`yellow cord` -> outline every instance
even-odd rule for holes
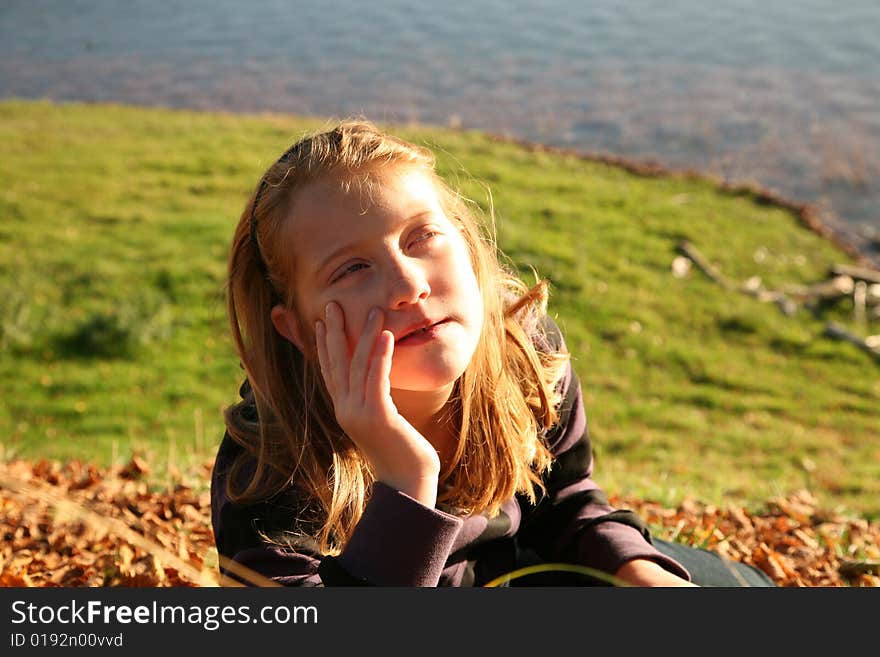
[[[497,577],[483,586],[488,587],[497,587],[501,585],[506,584],[515,579],[536,573],[545,572],[571,572],[586,575],[606,582],[614,586],[620,586],[625,587],[630,585],[618,578],[601,571],[587,567],[573,564],[563,563],[548,563],[531,566],[521,568]]]

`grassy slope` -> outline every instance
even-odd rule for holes
[[[788,211],[757,203],[749,195],[722,193],[704,181],[641,178],[613,167],[496,142],[480,134],[408,127],[399,131],[438,150],[440,171],[485,208],[490,203],[482,181],[491,188],[500,246],[525,273],[530,265],[554,284],[551,308],[565,331],[582,382],[597,455],[597,480],[609,490],[675,503],[688,493],[708,502],[756,504],[769,496],[807,486],[826,504],[839,504],[874,517],[880,514],[880,385],[877,365],[852,346],[820,338],[825,319],[849,320],[846,302],[819,319],[805,312],[785,318],[775,306],[722,290],[697,272],[681,280],[669,275],[677,241],[687,237],[730,277],[740,280],[759,274],[767,286],[821,281],[831,263],[848,260],[831,245],[802,228]],[[83,458],[106,463],[138,450],[161,462],[170,456],[179,467],[211,455],[222,432],[221,408],[235,399],[241,373],[226,334],[223,300],[225,254],[234,224],[259,174],[296,136],[326,122],[292,117],[250,117],[110,106],[0,102],[0,349],[0,433],[5,456]]]

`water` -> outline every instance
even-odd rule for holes
[[[698,1],[522,0],[447,1],[440,5],[403,0],[373,0],[369,3],[206,0],[161,3],[154,0],[4,0],[0,6],[0,96],[132,103],[248,112],[271,111],[337,116],[360,113],[378,121],[413,121],[459,125],[563,147],[657,161],[673,168],[697,168],[734,182],[754,181],[786,197],[820,206],[841,235],[864,251],[880,252],[880,4],[875,0]]]

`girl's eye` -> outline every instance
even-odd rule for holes
[[[418,235],[411,243],[411,245],[415,245],[429,240],[434,237],[440,234],[438,231],[430,230],[426,230]]]
[[[333,276],[330,282],[332,284],[360,270],[369,266],[366,262],[357,262],[346,266]],[[439,231],[428,229],[420,233],[409,243],[408,248],[421,246],[438,236],[443,234]]]
[[[350,274],[355,272],[367,266],[365,263],[354,263],[342,269],[338,274],[336,274],[333,278],[330,283],[335,282]]]

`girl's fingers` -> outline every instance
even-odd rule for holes
[[[384,316],[380,308],[372,308],[350,360],[344,326],[344,317],[340,307],[331,301],[325,309],[325,321],[316,320],[315,331],[318,360],[322,374],[337,411],[345,416],[354,411],[359,417],[365,412],[365,403],[372,408],[388,410],[386,402],[390,400],[390,376],[394,344],[393,332],[383,330]]]
[[[316,345],[319,364],[322,376],[328,389],[332,396],[335,392],[336,388],[334,381],[334,373],[331,365],[327,347],[327,334],[325,322],[318,320],[315,324]]]
[[[390,375],[394,345],[393,333],[387,330],[381,332],[373,357],[371,358],[369,371],[365,383],[365,399],[385,399],[390,393]]]
[[[349,373],[349,390],[353,393],[358,392],[359,399],[363,402],[363,391],[371,364],[371,356],[374,350],[377,337],[381,331],[384,320],[382,312],[379,308],[373,308],[368,315],[362,334],[357,344],[351,361]]]
[[[341,309],[335,302],[329,302],[325,309],[326,347],[328,369],[334,386],[338,393],[346,394],[348,390],[348,349],[344,324],[344,319]]]

